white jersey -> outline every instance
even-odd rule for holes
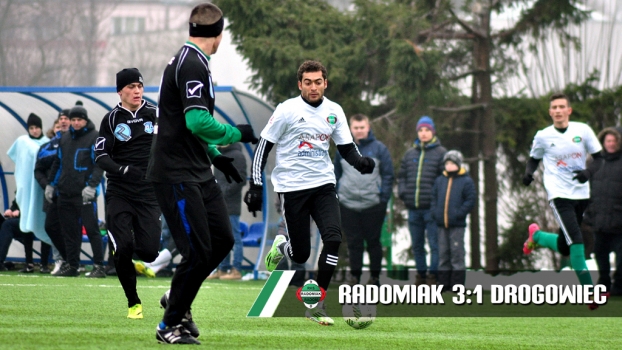
[[[272,173],[272,182],[276,192],[289,192],[318,187],[325,184],[336,183],[333,165],[328,152],[331,138],[338,145],[348,144],[353,142],[346,118],[341,106],[325,97],[321,105],[316,108],[306,102],[299,96],[288,100],[278,105],[268,123],[261,133],[261,138],[276,144],[276,165]]]
[[[593,131],[588,125],[578,122],[569,122],[567,130],[561,133],[551,126],[537,132],[532,145],[530,156],[536,159],[542,159],[544,164],[544,184],[549,200],[555,198],[578,199],[589,199],[590,195],[589,183],[582,184],[572,178],[576,175],[572,171],[585,170],[587,156],[598,152],[602,149],[599,141]]]

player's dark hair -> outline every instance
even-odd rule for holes
[[[189,22],[198,24],[203,25],[207,25],[214,24],[223,17],[223,13],[216,5],[209,3],[205,3],[197,5],[193,9],[190,15]]]
[[[549,101],[551,102],[558,99],[565,99],[567,102],[567,106],[570,107],[570,101],[567,95],[563,93],[559,92],[551,95]]]
[[[326,81],[327,75],[327,71],[326,69],[320,62],[311,60],[306,60],[308,61],[303,62],[301,66],[299,68],[297,74],[298,81],[302,82],[302,76],[304,73],[311,72],[316,72],[321,71],[323,77]]]
[[[369,118],[365,115],[363,114],[355,114],[351,116],[349,120],[351,124],[353,121],[362,122],[360,121],[365,121],[369,122]]]

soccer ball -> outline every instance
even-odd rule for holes
[[[376,305],[360,304],[345,304],[342,308],[342,312],[344,320],[348,325],[356,329],[364,329],[370,326],[374,322],[376,315]]]

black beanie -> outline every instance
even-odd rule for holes
[[[69,119],[78,118],[84,119],[88,121],[88,115],[87,111],[84,107],[80,105],[75,105],[69,112],[69,116],[68,114]]]
[[[34,125],[40,128],[42,128],[42,120],[40,117],[33,113],[31,113],[28,118],[27,121],[27,126],[29,127]]]
[[[117,92],[121,91],[124,87],[130,84],[135,83],[139,83],[143,84],[143,78],[141,74],[137,68],[126,68],[118,72],[116,76],[116,80]]]
[[[69,115],[70,109],[64,109],[60,111],[58,115],[57,119],[61,117],[61,116],[65,116],[68,117]]]

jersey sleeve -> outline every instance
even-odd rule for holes
[[[96,140],[94,145],[95,155],[95,159],[96,163],[99,158],[107,156],[110,157],[115,137],[112,128],[110,124],[110,114],[106,114],[102,120],[99,131],[99,135]]]
[[[544,150],[545,152],[544,144],[541,133],[537,132],[532,143],[532,146],[530,152],[530,157],[532,157],[536,159],[542,159],[544,156]]]
[[[284,104],[279,104],[265,127],[262,131],[260,136],[264,139],[274,144],[278,143],[280,138],[287,130],[288,124],[287,119],[287,114],[283,105]]]
[[[586,125],[584,135],[586,151],[590,154],[593,154],[601,151],[602,147],[600,142],[594,132],[592,128]]]
[[[199,63],[183,62],[179,67],[176,77],[181,99],[184,113],[191,109],[203,109],[208,110],[210,95],[212,99],[214,92],[212,84],[211,76],[209,76],[207,68],[201,67],[196,67],[195,64],[201,64]]]
[[[354,142],[349,128],[345,114],[340,107],[339,110],[336,114],[337,116],[336,127],[333,132],[332,136],[331,136],[336,145],[342,145],[352,143]]]

